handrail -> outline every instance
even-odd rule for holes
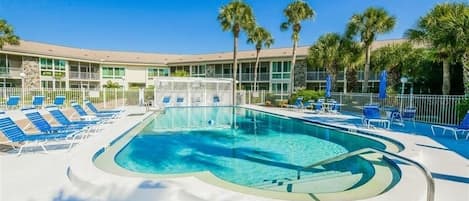
[[[313,164],[311,165],[305,166],[300,169],[298,169],[297,175],[297,179],[300,179],[300,172],[304,170],[313,168],[314,167],[342,160],[349,157],[362,154],[369,152],[374,152],[388,157],[392,157],[400,159],[405,161],[416,167],[425,175],[427,183],[427,201],[434,201],[434,181],[431,175],[431,172],[424,167],[424,166],[419,163],[415,161],[399,155],[389,152],[372,148],[365,148],[339,155]]]

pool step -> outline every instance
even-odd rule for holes
[[[297,181],[299,180],[295,177],[284,177],[278,176],[277,179],[267,180],[265,180],[262,182],[250,185],[251,187],[262,188],[270,188],[272,187],[285,185],[291,182]],[[310,174],[306,173],[303,173],[300,180],[305,181],[309,181],[317,179],[319,180],[325,178],[336,175],[340,174],[343,172],[335,171],[324,171],[322,172],[314,173]]]
[[[279,182],[273,185],[269,185],[263,186],[261,188],[278,191],[290,192],[301,193],[317,193],[338,192],[343,191],[348,189],[354,185],[359,182],[362,176],[361,174],[353,174],[350,172],[341,172],[331,171],[326,174],[315,176],[303,177],[299,180]]]

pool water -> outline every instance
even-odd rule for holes
[[[157,116],[116,155],[115,160],[118,165],[129,170],[142,173],[161,174],[175,174],[208,171],[223,180],[242,185],[255,186],[264,182],[279,178],[296,178],[297,170],[305,166],[345,153],[367,147],[382,149],[386,148],[382,143],[369,139],[328,128],[318,126],[298,120],[286,118],[248,109],[234,107],[198,107],[194,108],[167,108],[164,113]],[[363,174],[374,174],[367,161],[358,157],[353,157],[347,160],[342,160],[340,164],[323,167],[330,170],[367,171]],[[320,171],[328,171],[323,169],[315,169],[308,172],[312,173]]]

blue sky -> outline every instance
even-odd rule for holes
[[[191,54],[232,51],[232,34],[228,32],[222,32],[217,17],[219,9],[222,5],[227,4],[230,0],[122,0],[0,0],[0,18],[5,19],[15,27],[16,32],[22,39],[68,46],[91,49]],[[311,45],[321,35],[328,32],[343,32],[346,24],[352,14],[364,11],[369,6],[383,7],[391,14],[397,17],[397,23],[393,32],[381,36],[377,39],[388,39],[401,38],[405,30],[415,25],[418,18],[423,15],[437,3],[448,1],[446,0],[307,0],[316,12],[315,20],[304,22],[299,45]],[[282,11],[291,0],[244,0],[252,6],[258,23],[268,29],[275,39],[274,47],[291,47],[290,32],[282,32],[279,28],[284,19]],[[243,35],[240,40],[240,50],[246,50],[253,49],[252,45],[245,44],[246,39]]]

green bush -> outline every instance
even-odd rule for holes
[[[469,109],[469,98],[467,98],[458,103],[456,107],[457,111],[457,113],[458,117],[462,120],[466,114]]]
[[[311,100],[315,101],[319,99],[319,98],[323,98],[325,96],[325,92],[323,91],[319,91],[303,89],[304,90],[300,90],[290,96],[289,101],[290,104],[294,104],[298,97],[303,97],[303,102]]]

